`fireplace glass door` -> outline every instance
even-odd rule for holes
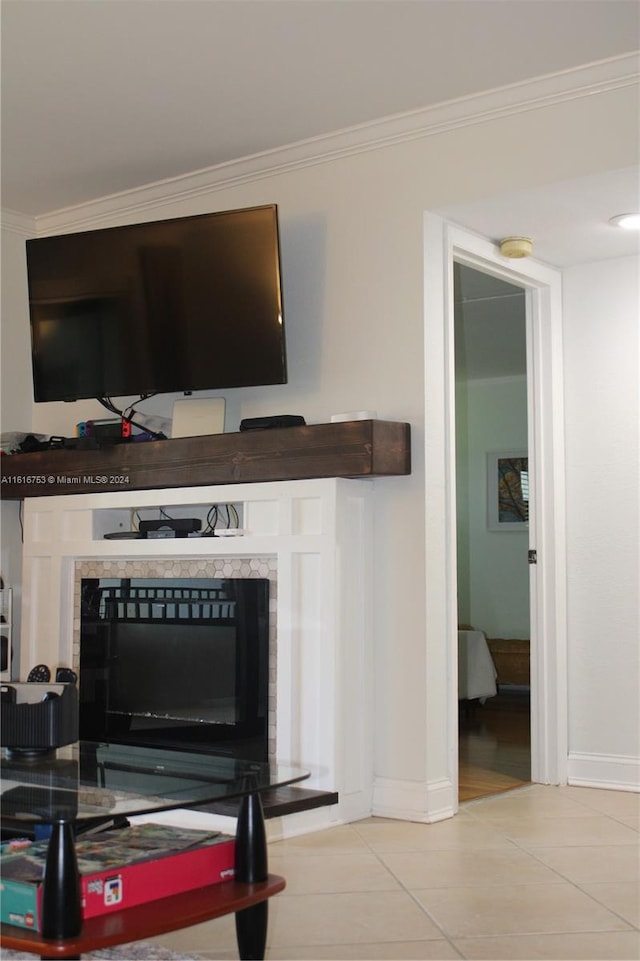
[[[269,627],[269,580],[258,578],[102,578],[81,580],[80,686],[80,737],[84,739],[220,753],[253,760],[267,760]]]

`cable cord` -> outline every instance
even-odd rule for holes
[[[206,517],[206,524],[205,533],[210,533],[215,534],[216,527],[218,522],[218,510],[217,505],[213,505],[209,510]]]
[[[167,439],[165,434],[161,431],[155,431],[133,419],[136,414],[135,406],[131,405],[124,410],[117,408],[111,399],[106,396],[96,398],[99,403],[112,413],[156,439]],[[154,393],[140,395],[137,404],[153,396]]]

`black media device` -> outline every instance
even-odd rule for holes
[[[141,520],[139,523],[139,533],[144,537],[162,536],[185,537],[190,533],[194,533],[200,531],[201,527],[201,521],[196,518],[186,518],[170,519],[166,518],[159,520]]]
[[[300,415],[277,415],[265,417],[249,418],[242,420],[239,427],[240,431],[258,430],[299,426],[305,426],[305,419]]]
[[[287,382],[277,205],[264,206],[27,240],[26,244],[35,402],[41,402],[282,384]]]

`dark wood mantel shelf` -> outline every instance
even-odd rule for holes
[[[410,425],[406,423],[372,420],[353,421],[183,438],[160,441],[115,444],[97,449],[55,450],[21,454],[4,455],[0,458],[1,494],[4,500],[38,496],[247,483],[333,477],[370,477],[411,474]]]

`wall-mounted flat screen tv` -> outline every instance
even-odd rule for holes
[[[27,258],[35,402],[42,402],[284,384],[287,380],[277,205],[266,206],[27,240]]]

